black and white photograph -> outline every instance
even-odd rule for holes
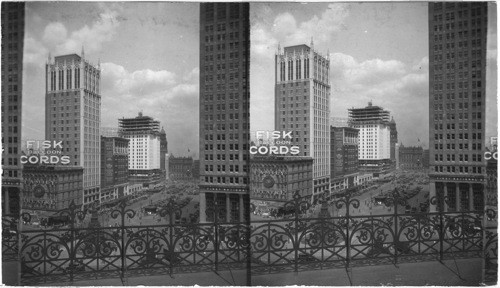
[[[497,85],[497,2],[174,2],[43,2],[1,2],[2,238],[2,284],[12,286],[467,286],[496,285],[498,280],[497,189],[498,90]]]

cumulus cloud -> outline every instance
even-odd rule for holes
[[[62,23],[58,22],[53,22],[48,24],[45,28],[43,33],[42,40],[49,45],[53,45],[55,46],[60,44],[66,41],[67,37],[67,33],[68,33],[66,28]]]
[[[24,58],[25,63],[42,67],[45,62],[50,51],[53,56],[70,53],[80,52],[83,46],[86,52],[92,53],[96,53],[102,50],[103,43],[111,41],[119,25],[118,14],[116,11],[112,11],[106,8],[105,11],[99,14],[99,18],[90,25],[86,25],[76,30],[69,32],[65,25],[60,22],[52,22],[46,25],[40,39],[38,39],[32,35],[27,34],[25,43]]]
[[[186,81],[199,81],[199,67],[195,67],[185,75],[183,76],[183,80]]]
[[[56,46],[56,53],[61,54],[79,51],[83,45],[88,52],[92,53],[100,51],[104,42],[111,41],[116,31],[116,29],[119,25],[119,21],[117,19],[117,12],[113,11],[106,11],[108,12],[101,13],[99,19],[90,26],[86,25],[78,30],[72,32],[69,38]]]
[[[399,139],[412,146],[418,139],[425,143],[427,138],[428,117],[421,117],[428,114],[428,58],[424,57],[412,65],[408,65],[400,61],[394,60],[371,59],[363,61],[357,61],[354,57],[340,53],[336,53],[331,56],[332,66],[332,78],[331,115],[345,117],[348,109],[354,107],[358,108],[366,106],[369,101],[390,111],[399,127],[411,127],[417,123],[425,129],[399,129]]]
[[[24,52],[23,59],[24,63],[40,67],[44,64],[47,58],[48,53],[48,49],[39,41],[29,35],[26,35],[24,46]]]
[[[193,68],[182,77],[178,77],[175,73],[164,70],[154,71],[149,69],[129,71],[122,66],[114,63],[102,63],[102,72],[102,122],[102,126],[116,126],[119,118],[126,117],[135,117],[141,111],[147,115],[159,120],[166,131],[171,151],[178,155],[186,155],[186,143],[193,143],[191,147],[187,147],[192,151],[198,151],[198,133],[199,95],[198,82],[199,68]]]
[[[319,16],[315,15],[310,19],[298,24],[294,16],[287,12],[277,16],[273,24],[273,28],[272,30],[281,41],[287,43],[309,43],[312,36],[314,38],[316,43],[324,44],[330,39],[333,33],[341,29],[346,18],[349,14],[348,5],[341,3],[328,4],[328,8]]]
[[[347,81],[351,83],[357,84],[372,85],[380,82],[386,79],[393,79],[406,73],[405,64],[396,60],[390,60],[384,61],[380,59],[371,59],[358,63],[352,56],[341,53],[335,53],[331,56],[332,78],[338,80]]]
[[[169,71],[163,70],[154,71],[150,69],[139,70],[131,72],[127,71],[123,66],[112,63],[104,63],[101,65],[102,73],[102,82],[105,88],[112,89],[118,93],[123,94],[129,94],[140,95],[149,94],[167,89],[168,87],[176,82],[176,77],[175,73]]]
[[[267,58],[272,56],[277,47],[277,43],[283,43],[286,45],[294,45],[298,43],[310,43],[312,37],[315,43],[324,44],[331,38],[332,34],[344,27],[344,22],[349,14],[348,4],[334,3],[328,5],[327,9],[320,15],[315,15],[306,21],[300,22],[296,20],[295,16],[288,12],[281,13],[276,16],[271,24],[265,23],[264,21],[253,23],[251,31],[252,43],[252,52],[259,56]]]

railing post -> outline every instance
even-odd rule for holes
[[[299,231],[298,226],[299,228],[299,218],[300,206],[298,205],[296,205],[294,214],[295,218],[294,220],[295,230],[294,252],[295,256],[294,267],[294,271],[297,272],[298,272],[298,259],[300,246]]]
[[[397,195],[395,195],[396,198],[394,202],[394,240],[393,246],[394,244],[394,251],[395,251],[394,255],[395,261],[395,266],[398,262],[398,247],[399,241],[398,222],[398,212],[399,196]]]
[[[121,235],[121,274],[122,279],[124,279],[126,274],[126,256],[127,250],[126,252],[125,233],[125,217],[127,214],[125,211],[126,207],[125,206],[126,203],[125,200],[121,206],[121,223],[120,227]]]
[[[350,263],[351,253],[350,248],[351,250],[350,241],[350,234],[349,232],[350,226],[349,224],[351,220],[350,217],[350,195],[346,195],[346,199],[345,203],[346,207],[346,269],[350,267]]]
[[[169,263],[169,274],[172,275],[173,273],[173,268],[176,257],[175,252],[175,248],[174,237],[175,229],[174,227],[175,221],[173,221],[175,216],[175,208],[174,210],[175,205],[171,202],[167,204],[167,205],[171,207],[170,211],[169,212],[169,241],[170,245],[169,250],[169,258],[170,256]]]
[[[218,271],[218,263],[219,259],[218,255],[219,251],[219,231],[218,227],[219,209],[217,200],[216,198],[214,205],[214,230],[215,228],[214,235],[214,243],[215,263],[215,271]],[[215,194],[214,197],[217,197]]]
[[[70,222],[71,220],[70,229],[70,249],[69,254],[70,262],[69,267],[70,267],[69,271],[70,277],[70,283],[72,283],[74,279],[73,271],[74,269],[74,259],[76,256],[76,251],[74,251],[74,245],[76,232],[75,234],[75,227],[74,223],[76,219],[74,211],[70,210]],[[70,204],[70,208],[71,210],[71,206]]]
[[[443,259],[444,239],[445,230],[443,218],[444,217],[442,209],[439,207],[438,213],[439,213],[440,228],[439,235],[440,247],[439,256],[439,260],[441,263]]]

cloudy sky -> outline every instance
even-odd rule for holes
[[[141,3],[29,2],[26,6],[26,26],[24,56],[23,101],[23,139],[44,139],[45,64],[49,51],[53,56],[69,53],[80,53],[84,44],[86,57],[96,64],[100,58],[102,73],[102,126],[116,127],[119,117],[134,117],[140,111],[161,121],[167,132],[169,151],[177,155],[191,155],[198,152],[199,3]],[[427,3],[308,3],[251,3],[251,130],[273,130],[274,122],[274,55],[279,42],[283,46],[307,43],[314,37],[315,48],[324,54],[330,53],[332,71],[331,75],[332,91],[331,111],[333,116],[346,117],[348,107],[365,107],[369,100],[391,111],[397,123],[400,141],[407,145],[416,145],[419,138],[424,144],[428,144],[428,62]],[[487,116],[487,135],[497,134],[496,80],[496,64],[496,24],[495,9],[490,9],[490,33],[489,50]]]
[[[415,3],[310,3],[306,4],[294,3],[254,3],[251,7],[251,94],[251,130],[274,130],[274,56],[279,43],[282,47],[300,44],[309,44],[312,36],[316,50],[325,55],[329,53],[331,61],[331,116],[347,117],[347,109],[353,107],[365,107],[369,101],[390,111],[397,124],[399,139],[405,145],[418,145],[418,138],[424,146],[428,146],[428,31],[427,2]],[[487,135],[497,135],[496,72],[496,24],[495,9],[490,9],[490,28],[489,55],[488,82],[487,117]]]
[[[54,56],[72,53],[80,54],[83,44],[86,56],[93,64],[101,63],[102,126],[116,127],[120,117],[136,117],[139,111],[146,115],[156,118],[166,130],[169,144],[169,151],[178,156],[197,154],[198,148],[198,136],[199,14],[199,4],[195,3],[184,4],[168,3],[97,3],[29,2],[26,6],[26,19],[24,56],[23,101],[23,139],[44,139],[45,62],[49,53]]]

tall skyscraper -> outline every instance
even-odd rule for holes
[[[160,122],[148,116],[143,116],[141,111],[136,118],[125,118],[119,119],[119,136],[129,140],[128,151],[128,158],[129,180],[130,184],[141,184],[145,187],[156,184],[160,181],[160,159]]]
[[[390,112],[378,106],[373,106],[370,101],[367,106],[363,108],[355,108],[349,109],[349,122],[351,127],[359,129],[359,148],[358,155],[360,171],[371,173],[376,177],[388,171],[389,167],[391,152],[391,141],[390,136],[391,132],[389,118],[390,120]]]
[[[249,80],[250,37],[249,32],[249,3],[201,3],[200,8],[200,126],[199,132],[200,162],[200,222],[213,221],[214,204],[227,212],[221,221],[236,222],[247,220],[249,216],[249,164],[249,146],[250,140],[249,107],[250,103]]]
[[[280,46],[275,57],[275,130],[284,131],[292,131],[292,144],[299,147],[300,153],[296,156],[303,156],[312,157],[314,161],[313,168],[313,199],[316,199],[318,195],[330,189],[330,127],[329,123],[330,115],[330,86],[329,79],[330,63],[329,56],[323,56],[315,50],[312,40],[310,46],[300,45],[285,47],[282,52]]]
[[[100,65],[95,66],[86,59],[82,48],[81,56],[73,54],[57,56],[53,59],[49,56],[46,66],[45,128],[45,139],[58,142],[62,141],[62,147],[56,147],[64,155],[69,156],[70,161],[69,165],[80,166],[84,168],[83,175],[83,205],[88,205],[100,199],[100,116],[101,106],[100,83]]]
[[[20,161],[21,151],[22,97],[22,83],[24,35],[25,4],[21,2],[17,3],[2,2],[1,21],[2,40],[1,53],[1,69],[2,73],[1,102],[2,157],[2,214],[16,213],[19,211],[20,199],[20,192],[22,188],[22,166]]]
[[[429,102],[430,197],[437,196],[447,196],[449,205],[445,205],[442,200],[438,204],[438,208],[450,211],[463,211],[483,208],[483,192],[486,178],[485,161],[483,156],[485,145],[485,116],[487,24],[487,2],[443,2],[441,3],[429,3]],[[434,205],[431,210],[437,209]]]

